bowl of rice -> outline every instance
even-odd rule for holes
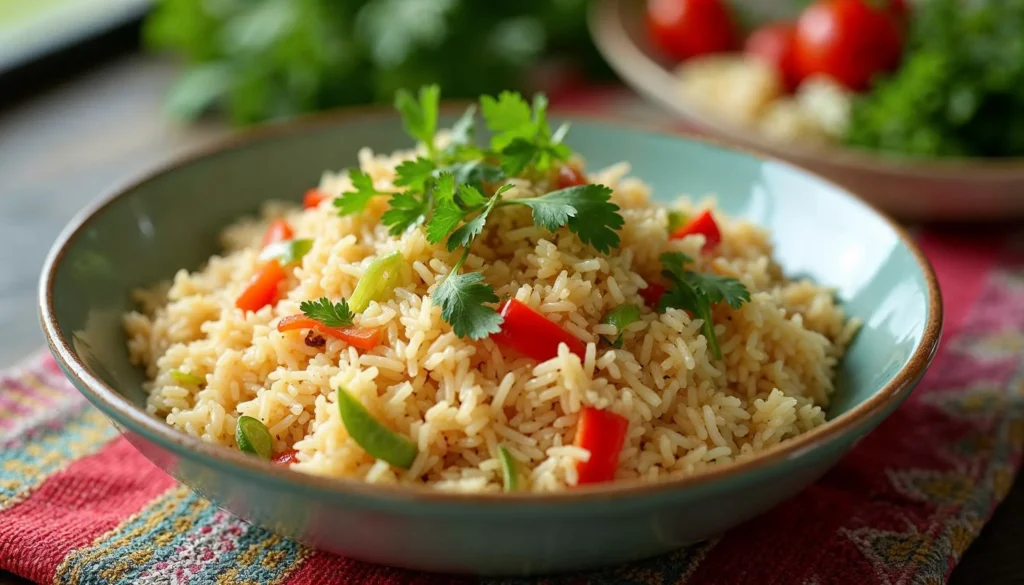
[[[256,131],[161,169],[96,202],[68,226],[47,258],[40,285],[41,322],[52,352],[73,384],[151,460],[197,492],[243,518],[316,547],[362,560],[421,570],[482,574],[532,574],[584,569],[647,557],[716,535],[801,492],[898,406],[925,373],[938,344],[942,313],[938,286],[928,262],[899,227],[842,189],[795,167],[690,138],[590,119],[549,117],[545,100],[507,92],[467,107],[439,107],[436,86],[396,97],[397,111],[354,110]]]

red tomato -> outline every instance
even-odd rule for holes
[[[304,195],[303,206],[305,209],[316,208],[322,201],[328,197],[328,195],[318,189],[314,188],[306,191]]]
[[[574,186],[578,186],[587,184],[587,180],[585,176],[581,171],[570,165],[563,165],[559,167],[555,182],[556,189],[562,189]]]
[[[887,11],[873,7],[868,0],[819,0],[807,8],[798,20],[795,38],[795,60],[798,73],[802,79],[815,74],[824,74],[854,91],[864,90],[878,73],[893,69],[899,64],[902,48],[901,34],[892,17]]]
[[[705,54],[730,51],[738,46],[736,28],[724,3],[720,0],[648,0],[647,9],[647,21],[649,33],[654,44],[669,57],[679,61],[692,57]]]
[[[262,245],[265,246],[278,242],[289,240],[293,238],[293,232],[289,224],[284,219],[277,219],[270,223],[264,235]]]
[[[794,90],[800,81],[795,62],[794,45],[796,30],[795,25],[788,23],[776,23],[765,25],[755,30],[747,39],[744,50],[748,54],[764,61],[778,70],[788,91]]]
[[[888,11],[900,26],[904,26],[907,24],[910,14],[910,7],[907,5],[906,0],[889,0],[888,5]]]

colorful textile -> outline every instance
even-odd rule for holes
[[[947,307],[943,344],[929,374],[904,405],[862,442],[832,471],[793,500],[715,540],[653,559],[587,574],[541,579],[542,583],[728,584],[797,585],[944,584],[955,564],[1008,491],[1020,465],[1024,435],[1024,243],[1007,234],[982,233],[958,235],[925,229],[916,235],[939,275]],[[185,584],[496,583],[525,583],[529,580],[486,580],[425,574],[369,565],[315,551],[231,516],[188,491],[141,456],[69,385],[48,355],[40,355],[0,377],[0,568],[39,583]]]

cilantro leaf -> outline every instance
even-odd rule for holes
[[[658,259],[662,262],[663,271],[667,271],[671,273],[674,279],[683,279],[686,271],[684,268],[685,265],[694,263],[694,259],[682,252],[668,252],[660,255]]]
[[[262,251],[259,256],[261,260],[277,259],[282,266],[297,262],[312,248],[313,243],[313,239],[293,239],[283,241],[275,242],[266,246]]]
[[[501,181],[505,176],[501,168],[487,163],[480,159],[467,161],[457,162],[441,170],[451,172],[454,176],[457,184],[461,185],[466,184],[474,186],[481,190],[483,183],[495,183]]]
[[[488,200],[476,187],[469,184],[459,184],[458,197],[459,203],[465,207],[474,208],[486,204]]]
[[[500,161],[501,165],[501,169],[507,176],[514,176],[519,174],[534,161],[533,160],[544,152],[543,148],[539,145],[524,138],[516,138],[501,151]]]
[[[453,251],[460,247],[469,247],[474,240],[482,232],[489,214],[496,204],[500,201],[501,195],[513,186],[507,185],[501,187],[487,203],[481,213],[455,230],[449,238],[447,245],[449,251]]]
[[[462,116],[452,125],[450,133],[450,141],[449,152],[455,147],[473,143],[475,122],[476,107],[471,103]]]
[[[663,273],[674,282],[659,299],[659,312],[663,312],[669,308],[674,308],[690,312],[692,316],[702,320],[701,331],[707,341],[709,348],[717,359],[722,359],[722,353],[715,334],[711,311],[712,302],[704,290],[694,287],[689,283],[677,279],[671,278],[672,274],[667,270]]]
[[[349,215],[363,211],[374,196],[382,194],[374,188],[373,182],[370,176],[358,169],[352,168],[349,172],[349,176],[353,185],[354,191],[343,193],[338,197],[334,199],[333,204],[338,210],[339,215]]]
[[[430,219],[427,224],[426,232],[428,241],[433,244],[439,243],[452,232],[464,218],[465,213],[455,201],[455,193],[454,178],[452,174],[446,172],[441,174],[434,189],[434,197],[435,205]]]
[[[327,297],[323,297],[315,301],[303,301],[300,305],[300,309],[304,315],[328,327],[341,327],[353,325],[353,315],[346,300],[342,299],[339,303],[332,303]]]
[[[614,308],[610,311],[602,318],[601,323],[614,325],[618,331],[617,337],[609,342],[614,348],[621,348],[622,344],[623,330],[632,323],[640,320],[640,310],[638,306],[631,304],[623,304]]]
[[[435,150],[434,139],[437,130],[440,90],[438,85],[429,85],[420,88],[417,101],[407,90],[396,91],[395,106],[402,116],[404,128],[408,134],[424,143],[429,153],[433,156]]]
[[[499,331],[503,319],[496,310],[483,304],[499,302],[499,300],[492,287],[483,283],[483,275],[475,272],[464,274],[450,274],[435,290],[432,296],[432,302],[441,308],[442,318],[451,325],[456,336],[474,339],[481,339]]]
[[[708,273],[699,273],[690,271],[686,273],[685,280],[693,287],[704,291],[712,303],[725,302],[733,308],[738,308],[744,303],[750,301],[750,292],[740,281],[734,278]]]
[[[540,197],[517,200],[509,203],[522,204],[531,207],[535,223],[553,231],[565,225],[585,243],[590,245],[602,253],[606,253],[619,245],[620,239],[616,232],[624,223],[623,217],[618,213],[619,207],[609,201],[612,192],[610,188],[597,184],[588,184],[570,187],[549,193]]]
[[[495,150],[500,151],[515,139],[521,137],[525,138],[535,136],[535,129],[532,118],[530,106],[518,92],[505,91],[500,93],[497,99],[487,96],[481,97],[481,109],[488,128],[492,132],[491,147]]]
[[[389,209],[382,214],[380,222],[389,227],[389,233],[394,236],[400,235],[412,226],[420,223],[429,209],[429,203],[425,194],[418,195],[410,192],[403,192],[392,195],[389,201]]]
[[[435,169],[435,165],[433,161],[429,159],[421,157],[417,157],[416,159],[402,162],[396,169],[396,178],[394,182],[395,186],[401,186],[408,187],[413,191],[424,191],[426,188],[426,182],[432,178]]]

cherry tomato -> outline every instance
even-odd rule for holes
[[[870,0],[819,0],[807,8],[798,19],[795,37],[795,61],[798,74],[802,78],[817,74],[825,74],[853,91],[864,90],[877,74],[894,68],[899,64],[902,48],[901,34],[890,13],[870,5]]]
[[[574,186],[578,186],[587,184],[587,180],[585,176],[581,171],[570,165],[563,165],[559,167],[556,177],[555,183],[556,189],[562,189]]]
[[[775,23],[765,25],[755,30],[747,39],[744,49],[746,53],[759,59],[775,67],[779,72],[786,88],[790,91],[794,90],[800,81],[796,67],[794,50],[796,29],[795,25],[788,23]]]
[[[910,8],[907,4],[906,0],[889,0],[888,5],[888,11],[900,26],[905,27],[910,16]]]
[[[647,22],[650,36],[655,45],[669,57],[679,61],[695,56],[732,50],[738,45],[736,28],[723,0],[648,0],[647,9]]]

